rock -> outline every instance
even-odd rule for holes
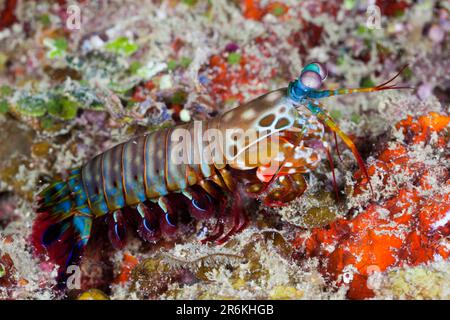
[[[439,164],[444,163],[445,147],[449,142],[448,128],[450,116],[433,113],[415,118],[410,117],[397,123],[397,128],[403,131],[403,140],[392,143],[380,153],[376,160],[368,169],[369,177],[381,179],[379,187],[387,190],[380,190],[381,198],[378,202],[372,201],[355,217],[350,219],[342,218],[335,221],[327,228],[315,228],[309,233],[302,233],[294,240],[294,244],[302,254],[319,259],[324,275],[339,284],[348,286],[347,298],[360,299],[374,297],[374,291],[367,286],[367,279],[374,270],[383,272],[392,268],[406,265],[414,266],[440,259],[450,258],[450,251],[444,239],[450,235],[450,221],[448,217],[450,210],[450,195],[448,191],[450,173],[449,169]],[[364,175],[359,170],[355,175],[357,181],[354,196],[366,193],[368,182]],[[431,144],[429,153],[416,149]]]

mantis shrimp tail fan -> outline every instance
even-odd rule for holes
[[[47,254],[50,261],[55,263],[60,266],[59,273],[64,272],[69,265],[77,263],[89,239],[92,222],[91,213],[86,203],[86,196],[81,184],[80,169],[71,170],[69,177],[66,181],[55,181],[38,195],[38,212],[40,213],[34,223],[31,236],[31,240],[38,255]]]

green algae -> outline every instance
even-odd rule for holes
[[[78,109],[78,103],[65,96],[57,95],[51,99],[47,105],[48,113],[53,116],[60,118],[64,120],[70,120],[76,117]]]
[[[47,107],[44,99],[38,96],[28,96],[21,98],[18,102],[17,107],[17,111],[26,116],[37,117],[43,116],[45,115],[47,111]]]
[[[140,47],[136,44],[132,42],[126,37],[120,37],[108,43],[107,43],[105,47],[107,51],[109,51],[119,55],[130,56],[134,54],[139,48]]]
[[[47,56],[51,59],[53,59],[59,57],[63,57],[66,53],[68,46],[67,40],[63,38],[59,38],[53,39],[45,38],[43,44],[47,47],[48,51],[47,52]]]

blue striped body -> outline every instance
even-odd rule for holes
[[[213,164],[199,164],[174,161],[172,153],[177,142],[174,131],[176,128],[188,130],[191,136],[201,140],[202,133],[190,123],[172,128],[162,129],[143,136],[139,136],[116,146],[95,157],[81,167],[81,178],[86,197],[85,202],[95,216],[101,216],[127,206],[134,206],[148,199],[155,200],[172,192],[179,192],[195,184],[202,179],[209,177],[215,172]],[[183,141],[185,149],[190,151],[198,145],[188,145],[188,142]],[[201,148],[192,152],[192,154],[201,152]]]

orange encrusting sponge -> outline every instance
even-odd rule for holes
[[[376,203],[371,204],[353,219],[340,219],[333,222],[329,227],[313,229],[310,234],[300,233],[293,242],[302,256],[319,258],[321,271],[328,279],[337,281],[340,285],[346,283],[350,286],[346,296],[351,299],[361,299],[373,297],[375,292],[367,285],[368,276],[374,271],[384,271],[394,267],[413,266],[440,258],[447,259],[450,255],[450,246],[447,238],[450,234],[450,194],[442,187],[450,185],[450,172],[446,167],[412,158],[408,152],[413,145],[423,143],[432,143],[433,148],[446,148],[450,138],[448,128],[450,117],[433,112],[417,118],[409,117],[396,125],[404,134],[404,143],[398,142],[381,152],[374,163],[368,167],[369,177],[379,174],[385,184],[390,176],[401,174],[412,176],[413,184],[397,183],[395,194]],[[357,182],[353,193],[357,195],[367,191],[367,178],[359,171],[354,174]],[[430,139],[433,133],[437,133],[437,139]],[[427,193],[432,187],[436,190]]]

